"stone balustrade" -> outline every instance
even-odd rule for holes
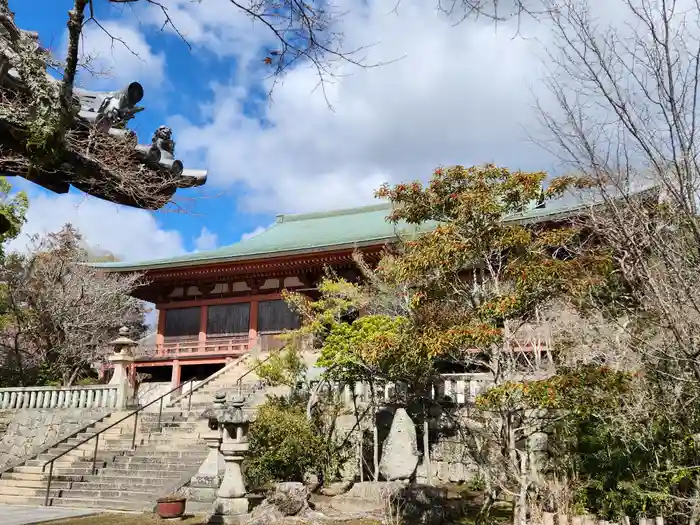
[[[97,408],[113,409],[117,407],[118,399],[118,385],[98,385],[94,386],[56,387],[34,387],[0,388],[0,410],[19,409]]]
[[[440,381],[433,385],[430,396],[434,399],[448,399],[458,405],[462,405],[473,402],[478,394],[487,389],[493,382],[489,373],[455,373],[441,375]],[[378,402],[388,402],[396,396],[396,389],[402,387],[393,383],[388,383],[383,385],[375,385],[374,392]],[[355,397],[358,402],[370,402],[372,393],[369,384],[361,383],[354,384]],[[349,405],[352,401],[352,391],[350,385],[345,385],[343,391],[344,399]]]

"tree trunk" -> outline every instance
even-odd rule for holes
[[[373,474],[375,483],[379,478],[379,441],[377,421],[377,409],[376,396],[373,382],[369,382],[371,395],[372,409],[373,410],[372,417],[373,448],[373,467],[374,471]]]
[[[84,22],[84,12],[89,0],[74,0],[74,5],[68,14],[69,16],[67,24],[68,32],[68,46],[65,67],[62,80],[61,91],[61,104],[64,119],[68,118],[72,115],[73,97],[73,92],[78,64],[78,58],[80,41]]]
[[[80,367],[76,366],[73,370],[68,373],[64,374],[63,386],[67,387],[71,387],[75,382],[80,371]]]
[[[431,464],[430,457],[429,434],[429,423],[426,415],[423,424],[423,445],[424,463],[426,470],[426,477],[428,485],[432,485]]]
[[[484,500],[478,513],[475,520],[476,525],[482,525],[490,522],[490,513],[493,506],[496,500],[496,496],[495,491],[491,490],[487,490],[485,495]]]
[[[527,519],[528,503],[527,499],[529,486],[528,463],[528,456],[527,452],[520,453],[519,472],[519,490],[517,499],[515,503],[514,516],[514,521],[515,525],[527,525]]]

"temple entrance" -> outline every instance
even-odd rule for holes
[[[181,376],[180,378],[181,384],[192,379],[196,381],[200,381],[205,379],[225,366],[225,363],[208,363],[204,364],[199,364],[191,365],[181,364]]]

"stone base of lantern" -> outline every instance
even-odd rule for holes
[[[249,509],[249,502],[247,498],[218,498],[214,504],[212,514],[208,517],[207,524],[216,525],[238,525],[244,523],[249,520],[250,516],[248,513]]]

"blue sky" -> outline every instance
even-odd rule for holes
[[[22,181],[16,186],[29,191],[32,204],[25,234],[11,245],[20,249],[28,234],[54,230],[70,220],[90,242],[127,260],[149,259],[227,245],[273,223],[275,214],[347,207],[373,202],[373,192],[383,181],[426,179],[437,165],[495,162],[512,168],[553,170],[554,160],[528,138],[534,128],[533,92],[542,76],[535,39],[515,39],[507,24],[496,31],[491,24],[475,22],[456,27],[425,0],[402,0],[400,11],[392,12],[396,0],[340,1],[336,4],[348,13],[333,28],[344,35],[347,49],[362,45],[371,46],[362,54],[367,64],[392,62],[381,67],[366,69],[334,63],[337,78],[320,91],[314,70],[301,64],[284,77],[269,100],[269,69],[261,61],[273,45],[269,31],[253,23],[226,0],[168,0],[169,13],[190,44],[191,49],[169,28],[162,29],[162,13],[144,3],[112,5],[105,0],[94,0],[100,24],[127,43],[134,54],[110,38],[95,24],[87,25],[82,49],[107,76],[80,75],[82,87],[115,90],[136,79],[144,85],[146,110],[137,116],[132,127],[145,143],[160,123],[173,127],[177,155],[189,167],[209,169],[209,179],[205,188],[179,192],[190,214],[152,213],[119,207],[76,193],[58,197]],[[9,0],[19,26],[39,32],[42,44],[60,57],[65,46],[65,21],[73,0]],[[535,25],[521,29],[542,42],[546,35]]]
[[[142,104],[148,109],[137,116],[132,127],[140,137],[141,142],[149,142],[153,130],[160,124],[169,123],[173,115],[180,115],[195,124],[203,122],[200,107],[191,101],[205,100],[211,96],[209,82],[220,78],[229,79],[236,75],[236,60],[218,60],[210,52],[192,52],[179,37],[170,33],[153,30],[148,32],[148,41],[154,53],[167,55],[166,74],[162,85],[147,85]],[[257,213],[253,210],[237,213],[237,201],[243,190],[234,186],[226,188],[189,190],[182,196],[196,200],[186,205],[193,213],[157,213],[156,219],[164,229],[179,231],[183,238],[185,250],[197,250],[197,241],[204,227],[216,237],[216,242],[207,244],[204,240],[204,247],[209,248],[238,241],[242,235],[253,231],[261,225],[268,225],[275,219],[271,213]],[[17,24],[21,27],[39,32],[42,44],[59,55],[64,48],[66,14],[73,0],[32,0],[11,3],[11,8],[15,11]],[[120,20],[133,16],[111,6],[106,1],[99,0],[95,3],[99,21]],[[121,84],[110,79],[95,79],[83,73],[80,81],[84,87],[108,90],[122,88]],[[37,186],[28,186],[31,195],[50,194]],[[186,164],[191,167],[207,167],[197,162],[197,156],[192,156],[193,160]],[[256,119],[255,110],[251,107],[250,116]],[[187,71],[182,81],[174,80]]]

